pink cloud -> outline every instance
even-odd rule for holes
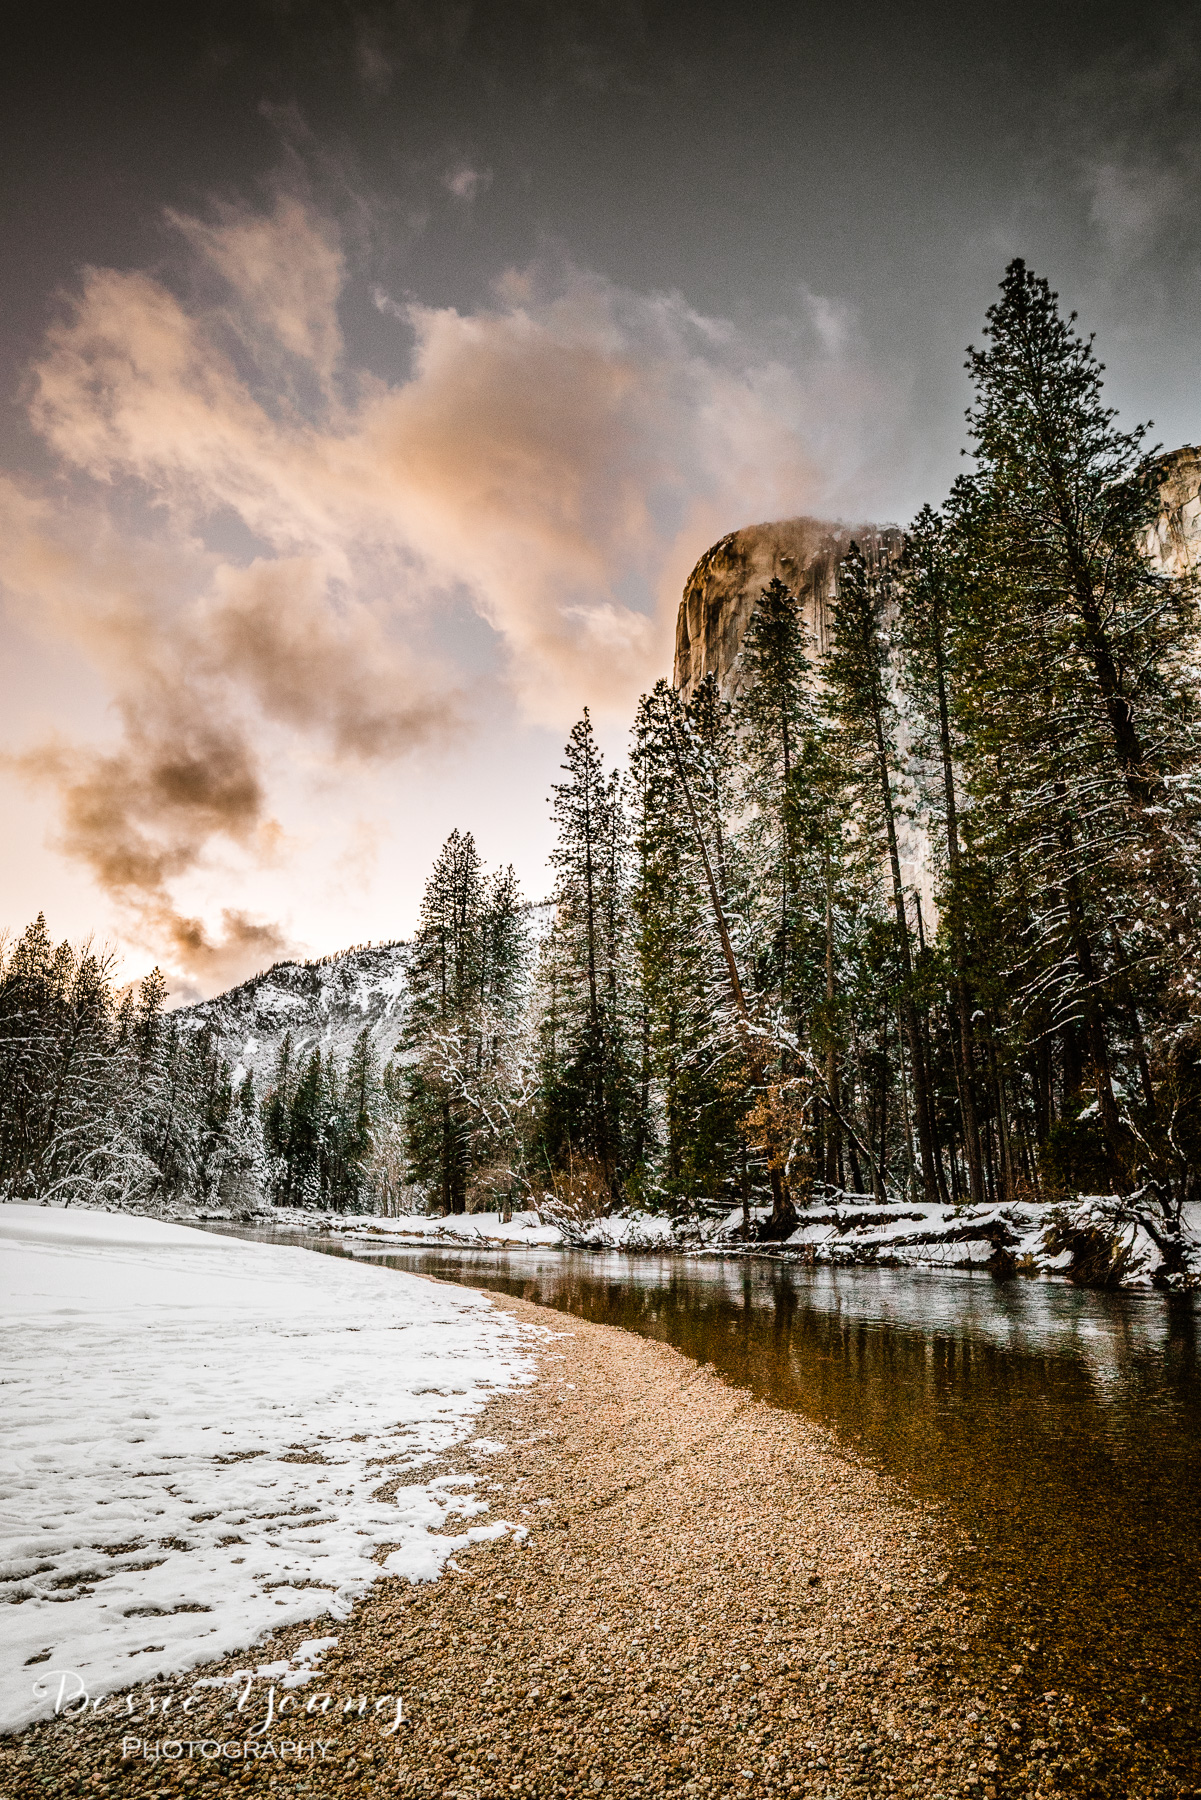
[[[350,367],[337,312],[348,270],[335,226],[287,195],[266,215],[222,207],[209,219],[172,218],[195,260],[197,300],[187,303],[147,273],[89,269],[47,336],[32,375],[30,418],[75,484],[69,512],[40,497],[8,495],[21,529],[0,544],[0,578],[87,654],[110,680],[122,741],[105,753],[56,745],[31,752],[26,771],[57,786],[63,814],[61,842],[194,971],[226,969],[282,928],[228,926],[229,955],[172,907],[169,887],[223,837],[253,855],[270,815],[258,739],[267,725],[300,733],[331,760],[388,761],[462,726],[461,675],[428,648],[451,595],[466,595],[496,636],[504,679],[529,720],[565,727],[584,705],[628,717],[637,693],[668,666],[679,589],[697,554],[722,533],[747,521],[820,508],[830,483],[808,446],[859,376],[834,373],[825,339],[805,374],[796,355],[767,355],[726,322],[700,316],[677,295],[641,295],[567,265],[510,272],[474,313],[377,300],[411,335],[409,375],[390,385]],[[257,552],[239,561],[220,549],[214,521],[231,517],[255,537]],[[140,497],[146,524],[131,532],[126,491]]]

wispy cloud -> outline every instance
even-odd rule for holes
[[[469,164],[460,164],[447,171],[443,178],[443,185],[456,199],[469,204],[490,187],[493,179],[492,170],[485,168],[477,168]]]
[[[1195,247],[1201,216],[1201,103],[1198,98],[1201,58],[1195,45],[1174,24],[1171,35],[1153,31],[1118,55],[1101,56],[1077,71],[1042,124],[1041,173],[1046,186],[1046,164],[1054,168],[1058,183],[1081,196],[1103,279],[1124,291],[1129,306],[1131,285],[1145,296],[1181,273],[1191,286],[1195,281]]]
[[[529,718],[562,726],[584,702],[621,713],[666,664],[679,588],[696,555],[719,534],[747,520],[820,509],[843,470],[820,461],[832,413],[869,403],[838,302],[809,296],[807,329],[820,343],[806,370],[793,343],[773,352],[672,294],[640,295],[561,261],[506,274],[489,304],[470,313],[373,294],[380,311],[397,315],[412,353],[408,377],[390,385],[354,369],[338,318],[349,270],[336,226],[287,194],[267,214],[219,207],[206,219],[171,217],[194,259],[189,301],[148,273],[89,269],[48,335],[32,374],[31,419],[75,486],[72,512],[11,492],[23,528],[0,544],[0,575],[106,672],[122,737],[106,751],[56,744],[28,752],[25,769],[60,792],[63,844],[199,978],[284,936],[229,914],[222,947],[171,910],[170,885],[222,839],[260,855],[270,818],[258,738],[267,725],[300,733],[333,762],[391,760],[464,725],[453,652],[441,623],[454,596],[466,596],[495,633],[504,679]],[[481,191],[482,173],[462,168],[461,199]],[[231,523],[248,546],[235,558],[227,545]],[[93,542],[81,542],[81,517],[94,519]]]

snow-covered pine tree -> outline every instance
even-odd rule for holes
[[[270,1170],[264,1136],[262,1113],[256,1097],[252,1072],[247,1071],[233,1093],[223,1136],[220,1175],[215,1195],[219,1204],[241,1211],[258,1207],[270,1191]]]
[[[505,1199],[520,1180],[528,1061],[518,1028],[526,979],[528,920],[512,869],[485,876],[472,836],[454,831],[443,847],[426,886],[410,967],[410,1001],[403,1044],[407,1057],[403,1073],[410,1180],[443,1212],[462,1212],[479,1199]]]
[[[661,1190],[669,1206],[704,1200],[743,1198],[747,1171],[745,1118],[750,1102],[746,1086],[724,1058],[712,1055],[714,993],[722,991],[707,894],[699,884],[694,840],[656,696],[644,696],[639,704],[631,746],[629,783],[632,860],[630,903],[640,1087],[642,1194],[647,1200]],[[698,740],[706,745],[704,767],[697,773],[698,809],[711,822],[717,882],[727,898],[731,874],[727,840],[732,779],[732,737],[728,709],[710,678],[700,686],[691,706]]]
[[[96,955],[88,944],[76,952],[66,942],[53,951],[43,915],[39,915],[0,965],[0,1190],[23,1198],[85,1198],[90,1162],[103,1135],[113,1087],[114,1012],[111,985],[112,955]]]
[[[812,893],[804,895],[796,777],[805,740],[813,734],[813,703],[808,631],[795,594],[777,577],[762,590],[739,654],[740,694],[733,713],[742,775],[742,844],[756,898],[756,985],[777,995],[782,1022],[795,1030],[802,912]]]
[[[986,324],[986,348],[968,353],[976,394],[968,423],[978,469],[954,490],[949,511],[972,582],[960,704],[975,827],[1002,917],[1012,922],[1015,951],[1007,982],[1015,1018],[1026,1036],[1057,1037],[1060,1096],[1051,1174],[1121,1189],[1149,1174],[1170,1186],[1187,1180],[1187,1169],[1168,1144],[1155,1083],[1170,1080],[1175,1044],[1191,1033],[1197,998],[1198,699],[1195,676],[1196,618],[1192,591],[1151,566],[1147,545],[1158,507],[1154,462],[1143,455],[1144,428],[1123,433],[1102,398],[1102,367],[1045,282],[1018,261],[1011,264]],[[1045,1056],[1036,1111],[1048,1113],[1050,1069]]]
[[[947,945],[949,982],[953,1003],[953,1037],[957,1077],[956,1085],[970,1201],[979,1206],[985,1199],[984,1170],[976,1096],[977,1074],[969,970],[968,898],[959,820],[961,805],[955,769],[964,749],[955,727],[964,588],[942,516],[924,506],[906,534],[901,561],[899,643],[902,654],[902,679],[915,746],[926,758],[933,773],[926,792],[928,829],[941,856],[944,878],[939,898]]]
[[[771,1234],[784,1237],[797,1221],[788,1183],[802,1133],[806,1134],[807,1086],[799,1077],[778,1078],[774,1073],[781,1042],[778,1014],[761,1004],[752,980],[753,931],[747,911],[754,889],[736,878],[737,847],[730,839],[731,770],[727,767],[734,736],[727,717],[714,707],[715,690],[702,688],[696,709],[686,709],[675,690],[661,680],[647,699],[646,718],[665,766],[672,772],[689,876],[704,905],[707,989],[700,1049],[712,1069],[719,1069],[731,1104],[741,1118],[744,1145],[753,1146],[765,1167],[772,1198]],[[741,1188],[746,1206],[749,1172],[744,1168]]]
[[[357,1036],[348,1060],[340,1096],[339,1141],[340,1175],[335,1202],[340,1210],[358,1210],[364,1202],[368,1165],[373,1145],[373,1124],[382,1106],[383,1093],[378,1058],[369,1028],[365,1027]]]
[[[555,870],[555,921],[543,945],[539,983],[543,1006],[539,1029],[540,1115],[535,1158],[556,1180],[589,1180],[616,1201],[631,1170],[631,1145],[638,1139],[636,1065],[631,1045],[631,1010],[625,954],[628,846],[620,785],[608,777],[587,709],[567,740],[563,768],[568,780],[554,785],[552,805],[558,833],[550,859]]]

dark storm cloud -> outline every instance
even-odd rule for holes
[[[215,942],[201,921],[180,910],[170,896],[169,882],[194,870],[216,835],[254,851],[274,829],[264,815],[264,793],[257,757],[236,724],[189,703],[187,689],[148,693],[121,702],[122,742],[110,753],[62,744],[45,745],[11,760],[27,781],[57,793],[60,816],[58,847],[88,868],[102,890],[117,903],[128,934],[207,986],[238,980],[283,953],[288,941],[278,926],[227,909],[222,936]]]

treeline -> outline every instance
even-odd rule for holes
[[[332,1210],[394,1210],[403,1176],[397,1153],[398,1098],[391,1073],[381,1076],[368,1031],[361,1032],[344,1069],[317,1048],[301,1057],[286,1036],[265,1094],[258,1096],[249,1072],[236,1081],[210,1027],[190,1028],[187,1021],[164,1010],[166,986],[158,969],[119,996],[114,991],[111,955],[63,944],[54,948],[41,914],[12,946],[0,946],[0,1198],[155,1210],[185,1203],[243,1210],[264,1201]]]
[[[252,1175],[262,1151],[257,1108],[233,1088],[209,1033],[189,1034],[164,1010],[165,982],[157,970],[118,999],[114,992],[112,958],[89,947],[53,946],[41,915],[0,958],[0,1195],[8,1199],[79,1202],[123,1208],[163,1206],[182,1196],[205,1196]]]
[[[1165,571],[1150,554],[1161,504],[1156,460],[1103,403],[1101,366],[1046,284],[1015,261],[970,360],[969,473],[896,539],[856,544],[838,569],[818,648],[806,614],[817,602],[774,580],[761,594],[725,696],[710,675],[686,701],[665,681],[639,702],[626,770],[607,772],[587,713],[571,733],[554,799],[554,893],[541,928],[509,870],[487,875],[470,836],[452,832],[430,876],[409,958],[409,1005],[398,1055],[380,1072],[365,1033],[345,1067],[286,1042],[264,1093],[232,1080],[205,1031],[188,1033],[162,1012],[161,977],[116,1004],[103,958],[50,947],[40,920],[15,946],[0,972],[0,1183],[9,1195],[267,1197],[301,1206],[460,1211],[528,1203],[579,1215],[625,1204],[676,1211],[716,1202],[763,1210],[760,1229],[780,1237],[815,1195],[843,1192],[964,1204],[1141,1191],[1170,1231],[1196,1192],[1201,1158],[1201,1022],[1198,951],[1201,826],[1201,641],[1193,583]],[[905,851],[917,837],[932,871],[923,906]]]
[[[450,868],[475,855],[469,840],[451,839],[428,890],[404,1092],[412,1174],[439,1206],[457,1208],[501,1189],[600,1207],[622,1200],[672,1208],[711,1198],[771,1207],[770,1231],[783,1232],[818,1188],[980,1203],[1143,1189],[1170,1226],[1195,1193],[1201,1158],[1201,1018],[1198,1011],[1199,643],[1193,583],[1167,574],[1149,554],[1160,506],[1156,461],[1103,403],[1101,366],[1046,284],[1015,261],[968,364],[975,392],[967,423],[975,471],[960,478],[941,511],[924,508],[896,548],[862,542],[842,562],[819,656],[799,597],[775,580],[758,600],[726,702],[710,676],[687,703],[664,681],[640,702],[626,775],[606,774],[587,714],[572,734],[553,804],[558,827],[553,925],[520,974],[525,947],[515,938],[496,976],[483,976],[483,945],[492,905],[476,871],[453,913]],[[936,879],[932,909],[904,881],[903,845],[915,828],[925,836]]]

